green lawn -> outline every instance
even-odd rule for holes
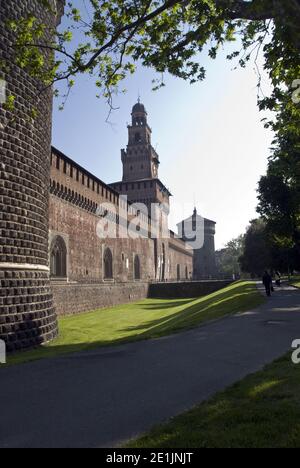
[[[264,300],[253,282],[245,281],[236,283],[224,289],[204,297],[196,299],[167,300],[157,299],[146,300],[116,307],[59,319],[59,326],[60,334],[59,338],[50,344],[31,351],[15,354],[8,357],[8,364],[15,364],[32,360],[51,357],[73,352],[96,348],[101,346],[114,345],[130,341],[141,340],[158,337],[196,326],[206,321],[219,318],[223,316],[252,309],[262,304]]]
[[[290,283],[293,286],[300,288],[300,276],[295,276],[291,278]]]
[[[300,448],[300,366],[291,363],[291,354],[283,358],[266,367],[263,371],[250,376],[211,399],[188,412],[175,418],[168,423],[154,429],[148,434],[138,440],[129,443],[127,447],[134,448],[142,447],[153,448],[287,448]]]

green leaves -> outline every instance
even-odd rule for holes
[[[15,108],[15,103],[16,97],[13,95],[11,94],[7,96],[6,101],[6,102],[2,104],[3,109],[10,112],[13,112]]]
[[[266,70],[275,89],[272,95],[263,98],[259,104],[261,110],[271,110],[276,114],[274,119],[265,121],[265,126],[273,129],[279,137],[284,131],[293,132],[299,123],[299,105],[286,95],[295,80],[300,79],[299,51],[300,47],[300,9],[298,0],[286,0],[282,2],[267,0],[240,1],[230,0],[87,0],[82,8],[76,8],[70,0],[67,4],[66,13],[69,23],[64,31],[48,31],[45,25],[30,13],[26,18],[8,23],[17,38],[15,46],[17,63],[45,85],[65,80],[70,84],[77,74],[87,73],[95,77],[97,93],[111,97],[119,88],[121,81],[135,71],[137,61],[161,74],[169,73],[192,83],[204,80],[206,75],[202,57],[205,50],[210,58],[215,59],[225,43],[240,40],[243,49],[232,53],[227,58],[238,59],[240,67],[246,67],[252,58],[256,65],[260,54],[264,54]],[[293,122],[284,121],[278,116],[285,105]],[[154,90],[164,85],[163,79],[154,82]],[[46,8],[50,7],[48,0],[39,0]]]

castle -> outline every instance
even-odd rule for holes
[[[181,238],[167,228],[167,236],[161,232],[161,226],[168,226],[169,203],[171,194],[158,177],[159,167],[159,157],[151,144],[151,130],[148,124],[146,108],[139,102],[132,109],[132,124],[128,126],[129,138],[127,150],[122,150],[123,176],[122,181],[107,185],[56,149],[52,147],[50,191],[50,255],[51,277],[60,281],[64,279],[73,282],[96,282],[161,281],[174,281],[198,279],[215,275],[214,254],[214,232],[211,228],[215,223],[209,225],[209,234],[202,251],[209,250],[208,260],[204,254],[194,263],[194,253],[187,239]],[[108,203],[118,211],[125,195],[129,203],[123,208],[131,217],[136,215],[137,207],[141,206],[142,217],[147,234],[136,239],[116,237],[103,240],[98,238],[96,234],[99,217],[98,208],[104,203]],[[157,238],[151,238],[150,233],[153,217],[160,226]],[[159,207],[154,215],[153,205]]]
[[[51,340],[58,334],[56,314],[75,313],[144,298],[151,282],[186,281],[215,275],[214,252],[215,223],[206,220],[203,252],[194,253],[190,240],[169,230],[168,223],[170,192],[159,178],[159,157],[151,143],[151,132],[145,107],[139,101],[133,108],[127,149],[122,151],[123,179],[109,186],[55,148],[50,151],[51,139],[52,97],[50,89],[37,102],[38,112],[36,120],[29,119],[30,107],[27,95],[34,96],[38,93],[38,82],[13,63],[13,32],[7,30],[6,19],[22,17],[26,11],[33,11],[52,30],[58,23],[63,12],[64,0],[55,1],[56,10],[49,10],[31,0],[24,0],[21,8],[16,11],[13,0],[7,0],[0,13],[0,57],[11,61],[12,72],[3,72],[0,77],[6,81],[8,90],[16,96],[16,116],[7,109],[1,109],[0,141],[1,145],[0,187],[0,338],[5,340],[8,351],[34,346]],[[99,224],[104,219],[116,228],[116,236],[99,236]],[[140,219],[140,225],[133,227],[136,218]],[[121,235],[125,227],[128,235]],[[51,162],[49,174],[50,152]]]

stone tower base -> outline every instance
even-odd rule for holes
[[[49,341],[57,336],[57,326],[56,315],[53,306],[52,296],[49,285],[48,272],[40,271],[26,270],[0,269],[0,338],[6,342],[8,352],[14,351],[25,348],[33,347]]]

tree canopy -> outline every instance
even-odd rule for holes
[[[86,73],[94,76],[98,95],[104,95],[110,104],[113,94],[127,75],[135,72],[137,62],[160,73],[161,78],[154,81],[154,89],[163,86],[165,73],[193,82],[205,79],[204,54],[214,59],[225,44],[236,42],[237,50],[229,55],[228,59],[237,60],[243,68],[253,57],[256,64],[260,53],[264,58],[264,67],[272,84],[271,96],[260,96],[259,105],[261,110],[272,110],[271,117],[265,118],[265,125],[273,129],[274,137],[267,175],[259,182],[259,212],[277,240],[289,248],[296,247],[300,253],[300,165],[300,0],[86,0],[78,10],[70,0],[66,6],[66,14],[70,24],[63,30],[49,32],[46,26],[30,10],[25,18],[8,21],[8,25],[15,33],[16,40],[14,46],[16,63],[41,82],[41,90],[65,79],[69,91],[73,87],[79,74]],[[0,77],[9,70],[10,63],[0,63]],[[47,8],[53,8],[53,2],[49,0],[37,0]],[[14,96],[9,96],[6,105],[13,106]],[[261,79],[261,71],[257,65],[259,87]],[[72,36],[76,29],[76,42]],[[78,33],[81,38],[78,43]]]
[[[71,22],[65,31],[56,32],[52,42],[47,41],[46,27],[29,11],[27,17],[17,21],[10,21],[10,27],[16,31],[16,61],[33,75],[39,77],[46,86],[66,79],[70,88],[78,74],[89,73],[95,77],[96,85],[108,99],[123,78],[134,72],[138,61],[162,74],[168,72],[175,76],[193,82],[204,79],[206,74],[200,53],[206,51],[211,58],[216,58],[219,49],[227,42],[238,40],[242,42],[242,50],[238,50],[227,58],[234,59],[239,58],[240,65],[245,66],[252,56],[257,56],[261,50],[265,57],[265,65],[274,87],[273,95],[264,100],[262,106],[275,109],[282,96],[282,85],[297,93],[297,84],[295,80],[300,79],[299,51],[300,47],[300,0],[165,0],[88,0],[89,6],[88,11],[84,8],[85,2],[80,10],[69,1],[65,12]],[[44,51],[45,47],[56,52],[56,60],[45,60]],[[74,28],[79,29],[82,40],[74,45],[72,40]],[[38,0],[50,8],[51,3],[47,0]],[[163,86],[163,78],[153,86]]]
[[[290,273],[300,268],[300,255],[297,254],[291,243],[285,243],[280,241],[278,237],[274,235],[273,231],[263,218],[259,218],[251,221],[244,237],[244,241],[243,252],[240,258],[240,262],[242,271],[249,273],[254,276],[261,276],[266,269],[269,269],[275,271],[277,270],[283,273]]]
[[[240,235],[240,236],[230,241],[226,244],[224,249],[219,250],[217,253],[217,266],[219,274],[231,277],[234,275],[236,279],[240,276],[241,272],[240,262],[240,258],[244,251],[244,235]]]

